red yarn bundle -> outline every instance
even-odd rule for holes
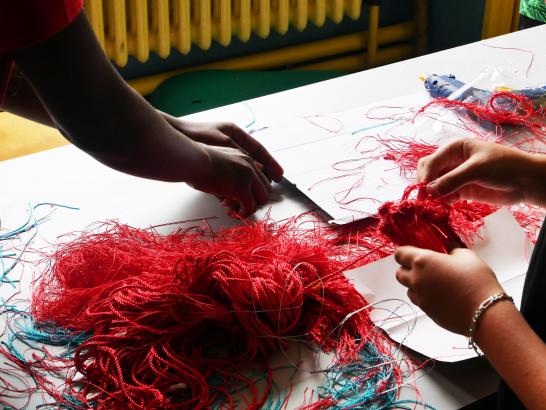
[[[355,262],[355,258],[315,230],[305,232],[292,221],[280,225],[264,222],[229,229],[212,238],[205,238],[203,231],[187,230],[163,236],[149,230],[137,229],[115,223],[108,223],[98,232],[86,232],[58,248],[32,297],[33,314],[36,320],[90,333],[91,337],[76,350],[74,362],[76,370],[84,376],[76,388],[75,375],[67,382],[65,395],[81,403],[81,407],[146,409],[207,408],[219,403],[233,408],[233,391],[245,386],[251,389],[246,408],[259,408],[267,398],[273,380],[266,360],[272,353],[286,348],[289,341],[300,340],[318,344],[324,351],[335,351],[342,362],[355,359],[364,343],[368,341],[381,344],[365,309],[367,302],[344,277],[343,271]],[[253,379],[240,374],[251,363],[258,363],[269,376],[265,391],[260,395]]]
[[[378,231],[387,236],[397,246],[410,245],[440,252],[447,253],[455,247],[460,247],[471,242],[473,236],[483,224],[483,218],[495,211],[497,207],[476,202],[459,201],[450,205],[437,199],[433,199],[421,193],[415,198],[410,198],[410,194],[416,190],[421,191],[422,185],[417,184],[407,187],[401,200],[397,202],[387,202],[381,206],[378,213],[379,217]]]
[[[411,186],[405,190],[402,200],[398,202],[388,202],[382,205],[379,210],[380,221],[378,225],[379,231],[386,235],[398,246],[410,245],[441,252],[447,252],[456,245],[462,245],[461,241],[456,234],[450,224],[450,210],[447,204],[428,199],[409,199],[409,195],[416,186]]]

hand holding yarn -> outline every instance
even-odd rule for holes
[[[456,333],[467,335],[473,314],[482,301],[492,295],[502,291],[502,288],[491,269],[471,250],[459,248],[454,249],[449,255],[409,246],[402,246],[397,249],[395,256],[396,261],[401,265],[396,274],[396,278],[400,283],[408,288],[408,296],[413,303],[418,306],[441,327]]]
[[[507,205],[519,202],[526,201],[537,204],[546,203],[546,188],[540,182],[546,175],[546,155],[532,154],[513,148],[506,147],[498,144],[472,139],[462,139],[450,143],[440,148],[433,154],[420,160],[418,164],[418,175],[420,182],[428,183],[427,192],[434,196],[442,196],[449,201],[460,199],[471,199],[501,205]]]

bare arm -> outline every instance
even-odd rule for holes
[[[271,186],[261,167],[246,153],[236,148],[213,146],[193,140],[170,124],[140,96],[129,87],[114,69],[102,51],[85,17],[82,13],[68,28],[41,44],[12,54],[20,71],[32,86],[31,90],[21,83],[13,85],[21,87],[7,102],[7,110],[25,115],[47,124],[53,124],[74,144],[108,166],[127,173],[142,177],[167,181],[186,182],[197,189],[228,199],[244,216],[252,213],[257,205],[261,205],[267,201]],[[32,89],[43,106],[33,103],[26,105],[22,102],[32,100]],[[278,167],[273,179],[282,178],[282,168]]]
[[[544,206],[546,202],[546,155],[533,154],[491,143],[475,140],[459,140],[440,148],[436,153],[424,158],[419,162],[418,171],[420,181],[428,183],[429,193],[453,200],[458,198],[473,199],[500,204],[508,204],[525,201]],[[408,288],[408,297],[441,326],[456,333],[467,335],[473,314],[481,303],[490,296],[502,291],[502,287],[489,267],[469,249],[455,249],[448,255],[411,247],[399,247],[394,256],[400,265],[396,273],[397,280]],[[490,362],[528,409],[546,409],[546,345],[533,330],[513,304],[507,301],[500,301],[488,308],[479,320],[474,339]]]
[[[40,123],[52,127],[56,126],[51,117],[39,99],[31,85],[21,72],[16,68],[11,76],[6,95],[2,102],[0,109]]]
[[[467,335],[474,312],[483,300],[503,290],[489,267],[469,249],[456,249],[449,255],[437,253],[427,250],[404,246],[396,250],[395,257],[401,266],[396,273],[397,280],[408,288],[408,295],[412,302],[420,307],[439,325],[455,333]],[[546,409],[546,345],[531,328],[513,304],[508,301],[501,301],[489,307],[482,315],[475,332],[475,341],[493,366],[528,409]]]
[[[525,405],[528,409],[546,409],[546,346],[543,342],[530,327],[512,303],[503,302],[492,306],[484,312],[479,324],[475,337],[478,344],[492,365]]]
[[[226,122],[208,123],[201,123],[182,120],[158,110],[157,111],[173,128],[196,142],[200,142],[206,145],[228,147],[243,150],[261,165],[264,172],[270,180],[280,181],[284,170],[266,149],[246,132],[234,124]],[[0,109],[51,127],[56,127],[56,124],[42,103],[26,77],[16,68],[10,80],[8,91]]]
[[[191,181],[191,169],[206,161],[206,154],[202,148],[177,134],[145,101],[130,90],[103,54],[83,14],[81,14],[69,27],[46,42],[14,54],[14,58],[20,70],[28,79],[59,130],[72,142],[106,164],[119,170],[139,176],[170,181]]]

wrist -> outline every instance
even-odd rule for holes
[[[161,116],[172,126],[175,121],[175,118],[169,114],[166,113],[158,109],[156,109],[157,113]]]
[[[206,145],[197,142],[191,141],[196,153],[193,157],[194,159],[194,164],[188,168],[192,170],[185,179],[186,183],[195,188],[205,185],[204,181],[210,181],[214,177],[213,166],[213,159],[210,150],[208,150]],[[198,173],[194,171],[198,169]]]
[[[524,181],[525,192],[524,193],[524,201],[533,204],[541,206],[546,206],[546,184],[543,183],[546,179],[546,155],[542,154],[536,154],[529,154],[527,178],[527,181]]]
[[[160,110],[156,109],[157,112],[173,127],[177,130],[181,132],[185,133],[185,127],[188,122],[180,119],[171,115]]]
[[[517,312],[516,306],[511,298],[502,298],[488,306],[481,314],[477,322],[473,333],[472,338],[476,345],[479,346],[482,351],[487,351],[488,341],[497,337],[499,328],[513,312]]]
[[[475,311],[470,322],[468,333],[468,346],[474,350],[479,357],[483,355],[478,348],[476,337],[479,326],[487,312],[489,311],[499,304],[506,301],[513,303],[513,298],[506,294],[504,291],[500,290],[499,292],[493,294],[482,301]]]

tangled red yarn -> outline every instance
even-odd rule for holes
[[[532,99],[524,95],[504,91],[493,93],[484,104],[476,102],[467,102],[442,98],[436,98],[421,108],[418,113],[419,114],[425,111],[431,106],[436,105],[440,105],[452,108],[463,108],[473,115],[480,121],[485,121],[490,122],[499,127],[505,125],[521,126],[530,130],[537,136],[546,136],[546,131],[544,128],[546,124],[546,111],[541,105],[537,105]]]
[[[455,247],[460,247],[471,242],[473,236],[483,224],[483,218],[492,213],[498,208],[494,206],[476,202],[458,201],[450,205],[439,200],[428,197],[422,193],[418,194],[417,198],[410,198],[410,194],[416,190],[422,191],[422,184],[417,184],[407,187],[401,200],[397,202],[387,202],[381,206],[378,213],[379,217],[378,230],[389,238],[397,246],[410,245],[440,252],[447,253]]]
[[[417,168],[417,165],[420,159],[432,154],[437,150],[438,146],[421,142],[400,139],[395,143],[391,143],[391,145],[387,146],[388,150],[383,159],[394,161],[397,166],[399,167],[401,175],[407,178],[413,174]]]
[[[36,320],[90,333],[91,337],[75,351],[74,368],[84,376],[78,389],[73,379],[68,381],[69,395],[85,407],[92,406],[101,409],[121,408],[142,409],[209,408],[214,403],[233,407],[232,391],[249,386],[251,394],[246,407],[259,408],[267,397],[272,383],[266,360],[272,353],[287,348],[288,341],[297,339],[317,344],[325,351],[335,351],[343,362],[356,358],[363,343],[379,338],[364,308],[368,303],[344,277],[343,272],[355,260],[317,233],[302,234],[293,221],[280,225],[264,222],[229,229],[210,239],[201,231],[187,230],[163,236],[153,231],[137,229],[115,223],[106,224],[100,232],[87,232],[58,248],[32,298],[33,314]],[[259,363],[269,376],[265,391],[260,395],[252,379],[241,375],[241,370],[250,363]]]

